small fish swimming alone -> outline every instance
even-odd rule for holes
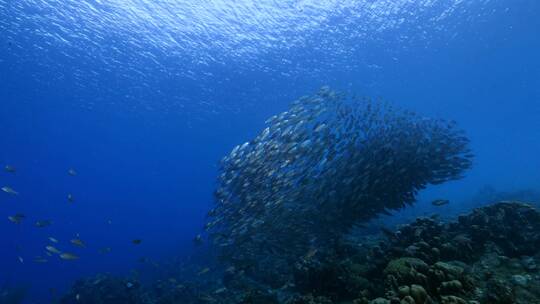
[[[16,171],[16,169],[12,166],[8,165],[7,164],[4,168],[6,172],[13,173],[17,172]]]
[[[202,236],[199,233],[193,240],[194,244],[197,245],[201,245],[203,242]]]
[[[10,216],[8,216],[8,219],[12,222],[16,224],[20,224],[25,217],[27,217],[23,214],[19,214],[21,213]]]
[[[440,214],[434,213],[435,214],[431,214],[429,217],[434,220],[438,220],[440,218]]]
[[[52,246],[49,245],[45,247],[47,251],[55,254],[60,254],[63,253],[56,248]]]
[[[13,195],[18,195],[19,193],[10,187],[6,186],[5,186],[1,188],[2,191],[8,194]]]
[[[71,203],[75,202],[74,201],[74,198],[72,194],[68,194],[67,197],[68,201]]]
[[[20,263],[24,263],[24,259],[20,256],[18,256],[18,259]]]
[[[210,270],[211,269],[207,267],[203,269],[197,273],[198,276],[208,273]]]
[[[437,206],[442,206],[447,204],[451,201],[444,199],[437,199],[432,201],[432,205]]]
[[[136,245],[138,245],[142,243],[142,240],[140,239],[136,239],[132,240],[132,243]]]
[[[76,176],[77,174],[77,172],[72,168],[71,167],[68,171],[68,174],[71,176]]]
[[[317,254],[318,250],[315,248],[311,248],[306,254],[304,257],[305,260],[309,260],[315,256]]]
[[[34,259],[34,262],[37,263],[45,263],[49,261],[47,259],[40,256],[36,256]]]
[[[48,237],[48,240],[52,242],[53,243],[58,243],[58,240],[56,238],[52,237]]]
[[[85,247],[85,243],[80,239],[76,238],[78,239],[73,239],[69,241],[74,245],[78,247]]]
[[[216,302],[216,299],[209,295],[200,295],[198,299],[199,301],[207,303],[212,303]]]
[[[79,256],[76,255],[71,253],[62,253],[61,255],[60,253],[60,258],[64,260],[75,260],[79,259]]]
[[[39,228],[43,228],[51,225],[52,223],[52,221],[48,220],[40,220],[35,222],[35,226]]]

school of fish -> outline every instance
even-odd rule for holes
[[[267,126],[255,139],[235,147],[221,162],[215,198],[215,207],[209,211],[205,228],[213,244],[219,247],[222,257],[232,263],[260,263],[278,258],[294,261],[295,257],[308,255],[318,248],[329,246],[357,224],[381,214],[414,203],[416,194],[429,184],[437,184],[461,178],[464,172],[472,166],[473,155],[469,147],[469,140],[454,122],[422,117],[412,112],[396,109],[386,103],[365,98],[349,97],[323,86],[315,95],[300,98],[286,111],[267,120]]]

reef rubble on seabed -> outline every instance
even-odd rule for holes
[[[393,231],[386,231],[379,235],[365,235],[343,241],[332,249],[311,252],[292,265],[293,270],[285,286],[273,286],[250,278],[248,269],[213,269],[201,277],[196,275],[191,280],[162,279],[149,284],[141,284],[130,279],[107,276],[79,280],[68,294],[61,299],[59,303],[199,303],[324,304],[329,303],[360,304],[485,303],[540,303],[540,212],[527,203],[505,201],[475,209],[471,213],[459,216],[455,221],[444,222],[434,217],[422,217]]]

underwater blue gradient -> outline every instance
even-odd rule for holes
[[[265,118],[284,110],[293,99],[313,92],[323,85],[385,100],[427,116],[456,120],[470,137],[476,157],[473,169],[462,180],[427,189],[422,193],[417,206],[404,212],[422,213],[436,211],[455,214],[471,207],[463,204],[486,184],[502,191],[540,188],[540,3],[534,0],[428,1],[311,1],[179,1],[146,2],[142,0],[90,1],[22,1],[0,0],[0,164],[17,167],[17,173],[0,172],[0,186],[9,186],[21,193],[16,198],[0,192],[0,287],[23,285],[29,288],[28,304],[50,302],[52,288],[62,295],[77,278],[103,272],[126,274],[137,268],[140,277],[161,271],[139,261],[143,257],[159,263],[193,253],[192,237],[201,231],[206,212],[211,205],[218,160],[236,145],[250,139],[262,129]],[[81,255],[80,261],[63,261],[56,258],[43,265],[32,262],[33,257],[43,254],[49,235],[61,240],[57,247]],[[428,201],[441,197],[451,199],[451,204],[436,210]],[[9,222],[6,217],[21,212],[28,217],[20,226]],[[88,247],[76,249],[68,242],[78,233]],[[33,228],[34,220],[49,219],[54,222],[49,228]],[[113,250],[104,256],[97,251],[108,246]],[[76,198],[74,204],[67,203],[68,192]],[[68,176],[68,168],[75,168],[78,176]],[[132,239],[143,239],[139,246],[132,244]],[[22,265],[16,257],[26,259]]]

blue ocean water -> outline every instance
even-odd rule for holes
[[[212,207],[218,161],[236,145],[256,136],[269,116],[285,110],[291,101],[327,85],[339,90],[381,98],[399,106],[432,117],[456,120],[469,136],[476,156],[473,168],[464,179],[422,191],[416,207],[407,211],[420,214],[434,210],[429,201],[440,196],[453,201],[444,212],[457,213],[470,207],[465,203],[487,184],[498,191],[540,190],[540,19],[540,4],[533,0],[495,0],[473,1],[448,0],[258,1],[189,1],[99,0],[69,1],[0,0],[0,165],[14,166],[16,172],[0,172],[0,186],[11,186],[19,195],[0,194],[0,286],[27,286],[29,303],[49,303],[52,293],[63,294],[76,279],[102,272],[126,274],[135,269],[143,276],[151,270],[139,260],[144,258],[159,262],[194,253],[192,238],[201,230],[207,210]],[[58,247],[81,255],[77,262],[50,258],[47,263],[33,263],[34,257],[43,255],[50,236],[60,240]],[[20,212],[28,217],[18,226],[6,218]],[[74,248],[68,241],[78,236],[87,243],[85,248]],[[52,220],[51,227],[37,228],[32,225],[36,220]],[[100,249],[111,247],[109,254],[100,254]],[[67,173],[71,167],[78,173],[74,177]],[[133,245],[133,239],[142,239],[141,245]],[[69,203],[67,194],[72,194],[75,202]]]

